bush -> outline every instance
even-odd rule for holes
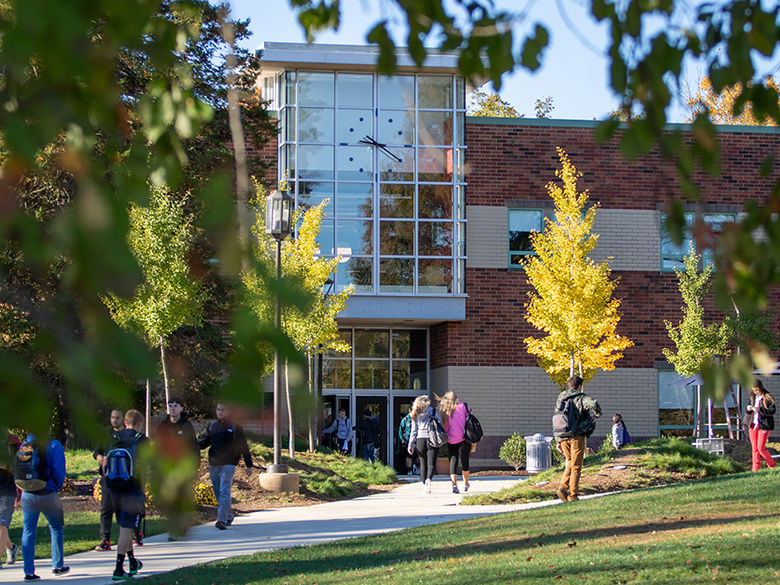
[[[523,436],[516,432],[505,441],[502,445],[499,452],[499,458],[514,467],[515,471],[518,471],[526,465],[526,443]]]
[[[612,433],[608,432],[605,437],[598,449],[597,454],[606,454],[611,452],[614,450],[612,438]]]

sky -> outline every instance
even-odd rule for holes
[[[550,33],[550,44],[543,55],[541,68],[533,74],[523,69],[503,78],[500,96],[527,117],[535,117],[534,106],[537,99],[550,96],[554,103],[551,118],[583,120],[602,119],[617,107],[617,100],[609,87],[608,62],[606,56],[606,27],[595,22],[589,13],[587,0],[494,0],[498,6],[515,12],[526,10],[526,18],[515,26],[516,31],[521,33],[532,28],[535,22],[542,22]],[[305,42],[305,38],[290,6],[289,0],[230,0],[234,18],[249,19],[253,36],[245,44],[247,48],[255,49],[264,41],[289,42]],[[374,23],[383,18],[396,19],[390,0],[342,0],[342,21],[339,30],[323,32],[316,38],[315,43],[366,45],[365,35]],[[686,113],[684,107],[679,105],[668,112],[670,122],[682,122]],[[398,36],[395,44],[406,44]]]

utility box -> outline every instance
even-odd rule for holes
[[[547,437],[540,433],[524,437],[526,442],[526,469],[529,474],[537,473],[550,468],[552,460],[551,444],[553,437]]]

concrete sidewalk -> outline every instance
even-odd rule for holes
[[[272,509],[237,516],[232,526],[221,532],[212,524],[196,526],[190,530],[185,538],[174,542],[167,542],[167,533],[145,538],[145,545],[134,552],[145,565],[137,578],[202,563],[263,551],[332,541],[347,538],[388,532],[428,524],[556,504],[555,501],[510,506],[457,506],[463,496],[451,493],[449,478],[440,478],[433,481],[432,494],[424,495],[420,482],[407,483],[389,492],[348,500],[309,506]],[[71,567],[70,573],[61,577],[52,576],[50,558],[36,560],[36,572],[42,581],[86,585],[110,584],[116,557],[115,551],[105,552],[90,551],[66,557],[65,564]],[[470,493],[475,494],[494,492],[517,483],[518,477],[472,477]],[[0,583],[23,582],[22,558],[13,565],[4,565],[0,572]],[[48,531],[47,525],[38,529]],[[64,535],[67,540],[67,524]]]

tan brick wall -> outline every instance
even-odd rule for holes
[[[467,268],[506,268],[508,264],[508,215],[506,207],[492,206],[467,206],[466,210],[467,220],[466,240],[467,250]]]
[[[612,270],[660,271],[660,212],[651,210],[608,209],[598,209],[592,231],[600,236],[591,257],[598,262],[612,256],[611,266]]]

